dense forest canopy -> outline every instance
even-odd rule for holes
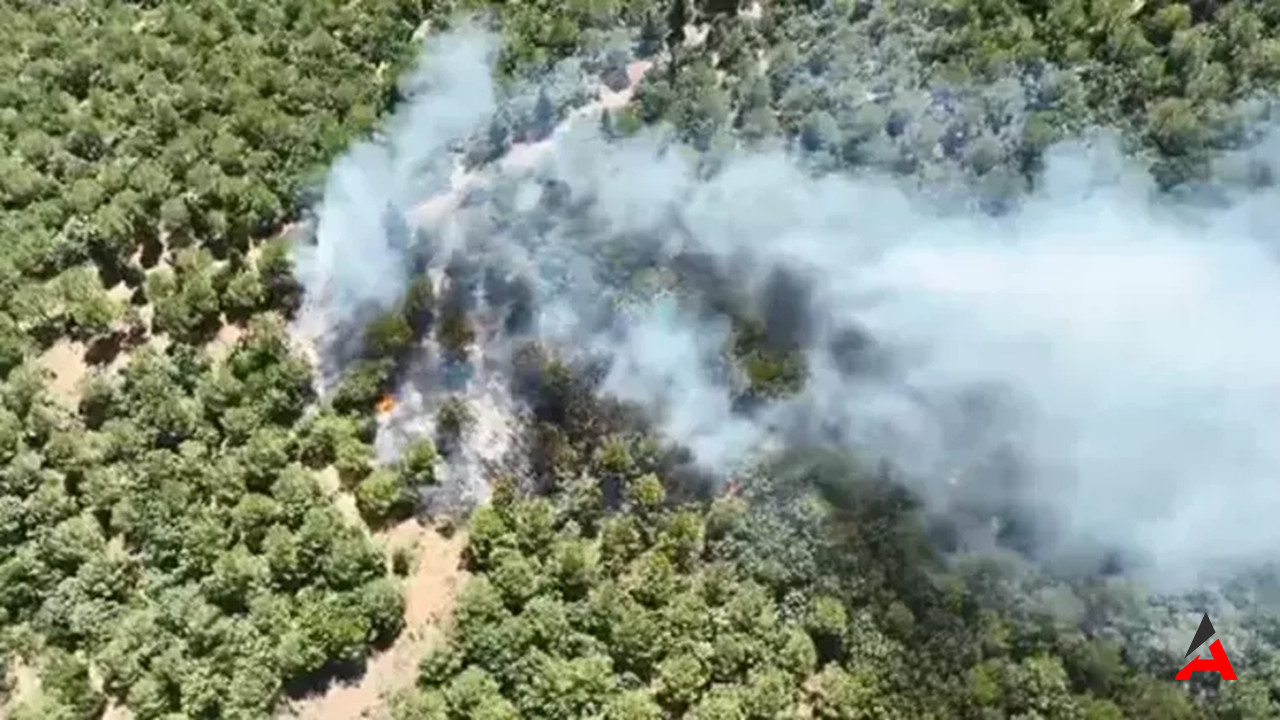
[[[425,333],[460,354],[474,338],[466,307],[416,281],[397,308],[362,328],[361,353],[332,395],[318,398],[310,360],[288,334],[302,298],[284,228],[312,207],[326,166],[395,106],[421,30],[488,5],[388,0],[187,0],[164,3],[5,0],[0,7],[0,700],[12,718],[86,720],[123,706],[137,719],[262,718],[395,641],[403,628],[405,558],[384,553],[370,533],[404,518],[474,419],[461,400],[440,404],[435,438],[417,442],[392,465],[374,462],[377,405],[397,381],[398,362]],[[389,705],[398,720],[486,718],[838,718],[1253,719],[1280,716],[1280,625],[1260,609],[1229,620],[1237,683],[1172,681],[1182,659],[1162,642],[1184,643],[1205,607],[1197,598],[1151,599],[1116,577],[1065,584],[998,557],[946,562],[892,474],[813,454],[760,467],[717,498],[693,490],[627,407],[593,395],[590,381],[532,346],[527,353],[531,483],[503,477],[466,525],[469,571],[447,639],[423,658],[418,684]],[[1117,127],[1166,188],[1206,179],[1216,152],[1241,145],[1280,80],[1280,5],[1273,2],[789,1],[500,2],[489,9],[506,40],[499,66],[510,80],[579,54],[608,74],[632,56],[655,61],[629,105],[603,120],[621,136],[657,124],[704,152],[783,139],[816,173],[882,168],[923,185],[957,178],[997,207],[1035,184],[1044,147],[1094,125]],[[734,349],[755,399],[792,393],[805,379],[796,357],[765,342],[770,332],[760,318],[737,317]],[[471,148],[479,160],[501,155],[513,137],[497,132]],[[341,512],[333,497],[353,496],[357,518]],[[38,676],[39,692],[20,692],[23,674]],[[1257,593],[1241,586],[1236,600],[1250,608]],[[1008,111],[1014,94],[1029,112]]]

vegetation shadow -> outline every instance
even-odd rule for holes
[[[368,672],[368,661],[366,657],[355,661],[339,661],[329,662],[313,674],[289,681],[284,686],[284,694],[292,700],[300,700],[322,695],[334,686],[352,685],[363,679]]]

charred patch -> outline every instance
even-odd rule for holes
[[[809,345],[813,336],[812,296],[811,287],[798,271],[784,268],[773,268],[766,278],[759,302],[761,307],[760,313],[764,324],[763,348],[776,352],[787,352]]]

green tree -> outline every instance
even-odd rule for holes
[[[413,340],[413,329],[405,316],[398,312],[390,312],[380,316],[369,325],[366,331],[366,341],[367,351],[375,358],[391,358],[399,356],[408,350]]]
[[[404,476],[389,470],[376,470],[360,481],[355,493],[357,507],[368,523],[377,526],[406,517],[412,512],[415,502],[415,496],[407,484]]]
[[[440,311],[440,315],[436,329],[436,338],[448,356],[456,361],[465,361],[469,347],[475,339],[475,334],[465,308],[460,302],[451,301],[445,303]]]
[[[92,337],[104,334],[110,331],[114,323],[122,317],[123,310],[118,302],[109,296],[102,286],[95,269],[84,266],[66,272],[59,277],[62,300],[66,308],[67,318],[71,325],[74,333],[83,337]]]
[[[406,447],[398,463],[398,471],[403,482],[407,485],[427,485],[434,484],[436,480],[435,474],[438,457],[434,443],[429,438],[419,438]]]

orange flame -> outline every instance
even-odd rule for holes
[[[375,407],[378,414],[385,414],[391,411],[396,406],[396,401],[392,395],[385,395],[379,399]]]

